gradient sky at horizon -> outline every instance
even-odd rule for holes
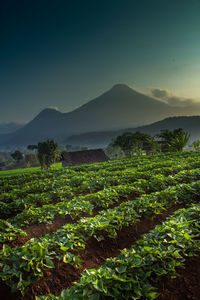
[[[200,0],[171,0],[167,1],[163,0],[118,0],[80,1],[46,0],[24,1],[9,0],[0,2],[0,123],[12,121],[24,122],[30,120],[45,107],[58,107],[60,111],[67,112],[99,95],[117,83],[124,83],[148,93],[148,88],[160,88],[169,90],[176,95],[188,98],[200,98],[200,41],[199,37],[200,27]]]

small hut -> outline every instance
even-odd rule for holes
[[[107,157],[102,149],[95,149],[91,150],[87,150],[68,152],[64,151],[62,154],[62,165],[63,167],[80,165],[83,164],[89,164],[99,162],[104,162],[109,160],[109,158]]]

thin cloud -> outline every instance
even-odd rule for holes
[[[59,111],[59,108],[56,106],[48,106],[49,109],[53,109],[57,111]]]
[[[181,97],[174,95],[167,90],[158,88],[150,88],[150,89],[152,96],[169,104],[170,106],[181,107],[192,106],[190,105],[196,104],[196,101],[193,99]]]
[[[169,95],[168,91],[163,89],[155,88],[150,88],[150,90],[153,96],[157,98],[165,100],[168,99]]]

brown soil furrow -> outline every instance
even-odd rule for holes
[[[22,229],[28,234],[25,236],[18,236],[17,239],[7,244],[11,247],[21,246],[26,243],[26,242],[32,238],[39,238],[49,233],[51,234],[63,226],[63,225],[71,223],[75,223],[81,218],[79,217],[75,218],[77,219],[72,219],[70,215],[65,215],[67,216],[58,216],[52,220],[52,224],[38,223],[30,225]],[[95,210],[94,208],[92,215],[84,214],[83,213],[81,217],[93,217],[99,213],[101,211],[105,209],[105,208],[96,208]],[[127,200],[129,199],[121,197],[118,201],[108,207],[107,209],[116,207],[125,201],[129,201]],[[133,200],[136,198],[136,194],[130,196],[129,200]]]
[[[0,279],[0,299],[5,300],[16,300],[21,299],[21,297],[20,293],[11,293],[11,288],[9,287]],[[34,299],[34,297],[29,298],[32,299]]]
[[[177,268],[177,272],[179,275],[174,279],[166,278],[166,277],[157,283],[152,283],[152,285],[156,286],[157,290],[156,291],[160,293],[160,296],[156,299],[161,300],[199,300],[200,298],[200,255],[199,255],[195,257],[187,257],[184,269]]]
[[[7,220],[16,216],[25,210],[25,208],[21,210],[20,210],[17,212],[12,212],[8,214],[0,214],[0,219]],[[52,201],[51,201],[47,203],[38,202],[33,204],[33,207],[38,208],[38,207],[42,207],[43,205],[52,204],[58,204],[56,203],[61,202],[61,200],[55,199],[52,198]],[[91,192],[90,190],[86,191],[80,192],[74,192],[74,197],[83,196],[91,193]],[[103,189],[96,189],[98,190],[94,191],[92,193],[95,193],[102,190]],[[33,191],[28,194],[34,194],[34,191]],[[48,190],[46,193],[48,194]],[[67,200],[69,201],[72,199]]]
[[[18,236],[17,239],[7,244],[11,247],[21,246],[26,243],[26,242],[32,238],[38,238],[45,235],[49,233],[52,233],[60,228],[65,224],[69,223],[73,223],[77,221],[77,220],[78,219],[74,220],[68,215],[64,216],[66,217],[57,217],[53,220],[52,224],[47,224],[43,223],[33,224],[24,229],[23,230],[28,234],[25,236]]]
[[[95,238],[91,238],[87,243],[86,248],[83,252],[79,254],[82,260],[82,264],[80,269],[76,269],[76,268],[68,264],[54,260],[55,268],[44,272],[44,276],[41,280],[37,282],[32,284],[28,293],[22,300],[34,299],[35,295],[42,295],[50,293],[57,295],[59,295],[63,289],[67,289],[72,285],[74,281],[79,281],[80,279],[81,273],[90,268],[97,268],[103,264],[107,258],[116,256],[120,254],[120,249],[129,248],[140,238],[142,234],[149,232],[149,230],[153,229],[156,225],[161,223],[171,214],[176,210],[184,206],[176,205],[171,208],[163,213],[164,214],[158,216],[153,220],[142,219],[141,221],[134,225],[124,228],[118,232],[118,236],[115,240],[104,235],[105,239],[99,243]]]

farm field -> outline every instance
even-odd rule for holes
[[[31,167],[33,168],[28,168],[14,169],[10,170],[0,171],[0,178],[3,177],[15,176],[29,173],[34,173],[42,171],[40,167],[33,167],[35,168]],[[57,169],[61,168],[61,163],[57,163],[51,166],[52,169]]]
[[[190,152],[163,154],[111,161],[65,168],[58,166],[46,172],[20,172],[0,177],[0,291],[1,299],[73,300],[84,299],[92,300],[113,299],[157,299],[161,300],[174,299],[200,299],[200,262],[199,258],[200,238],[200,154],[194,151]]]

